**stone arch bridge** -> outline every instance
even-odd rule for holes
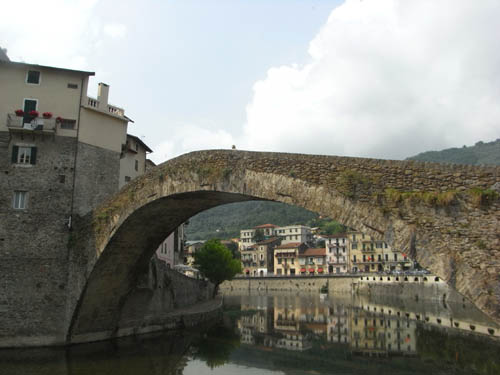
[[[423,266],[442,278],[499,323],[500,317],[500,202],[495,188],[500,184],[500,167],[480,167],[328,156],[217,150],[193,152],[165,162],[131,183],[77,224],[75,244],[70,250],[70,274],[67,343],[110,337],[116,330],[117,318],[139,270],[144,268],[160,242],[180,224],[199,212],[222,204],[251,200],[271,200],[296,205],[335,219],[348,226],[364,231],[406,251]]]

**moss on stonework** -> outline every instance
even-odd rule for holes
[[[447,191],[441,192],[434,191],[430,192],[425,192],[420,191],[416,192],[412,191],[399,191],[395,189],[390,188],[385,190],[385,195],[387,199],[392,202],[397,203],[408,201],[414,203],[425,203],[430,206],[435,207],[445,207],[450,205],[455,202],[458,196],[458,192],[454,190]]]
[[[477,206],[488,206],[500,198],[499,193],[494,190],[490,189],[472,188],[467,191],[467,192],[471,198],[473,203]]]
[[[337,187],[338,190],[345,195],[350,198],[354,198],[360,195],[360,193],[368,193],[368,191],[374,183],[374,181],[358,172],[353,170],[346,170],[341,172],[336,179]]]

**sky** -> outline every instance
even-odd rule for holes
[[[110,84],[110,102],[125,109],[127,115],[135,121],[127,130],[138,136],[155,151],[149,157],[158,163],[187,152],[204,149],[229,149],[233,145],[242,150],[265,151],[402,159],[424,151],[471,145],[479,141],[491,141],[500,137],[500,2],[496,0],[187,0],[28,0],[2,1],[2,13],[12,15],[30,13],[37,16],[30,22],[15,16],[4,17],[0,25],[0,46],[7,49],[11,60],[97,72],[90,85],[89,95],[96,96],[98,81]]]

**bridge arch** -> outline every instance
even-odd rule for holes
[[[270,200],[296,205],[335,219],[344,224],[385,240],[393,246],[404,250],[421,264],[448,282],[498,321],[500,316],[500,286],[471,261],[491,261],[490,251],[499,251],[498,195],[486,193],[489,187],[498,182],[499,169],[426,163],[309,155],[218,150],[195,152],[167,161],[129,184],[116,195],[77,223],[71,258],[73,266],[70,288],[73,292],[68,311],[70,321],[67,342],[88,341],[92,339],[112,337],[116,331],[121,308],[135,282],[139,270],[143,269],[161,241],[179,225],[197,213],[222,204],[252,200]],[[464,243],[474,256],[464,256]],[[500,262],[494,258],[493,268],[498,271]]]

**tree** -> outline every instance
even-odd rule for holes
[[[261,229],[256,229],[253,237],[253,241],[257,243],[263,241],[265,238],[264,231]]]
[[[217,239],[213,239],[206,241],[202,248],[194,254],[194,266],[199,270],[201,274],[210,280],[215,285],[213,296],[217,295],[218,288],[221,283],[226,280],[230,280],[237,274],[242,272],[241,263],[233,257],[230,250]]]

